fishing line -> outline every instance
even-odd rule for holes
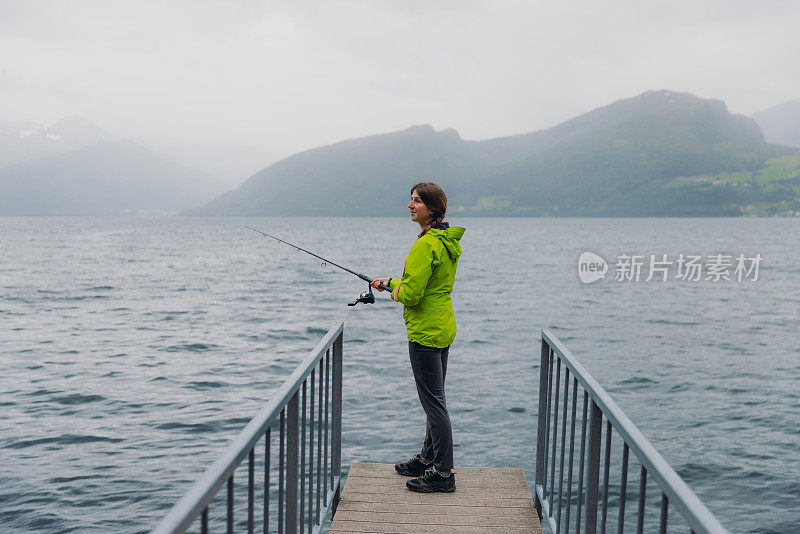
[[[373,280],[372,278],[336,263],[301,247],[272,235],[244,224],[244,228],[246,228],[294,248],[298,251],[311,255],[321,260],[321,268],[326,268],[329,264],[350,273],[360,278],[368,283],[368,290],[361,293],[359,297],[354,301],[348,304],[348,306],[354,306],[358,303],[372,304],[376,301],[373,293],[371,284]],[[391,292],[393,290],[384,284],[378,285],[383,290]]]

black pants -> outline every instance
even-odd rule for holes
[[[446,406],[444,386],[449,348],[436,348],[409,341],[409,354],[419,398],[427,417],[425,440],[420,455],[425,460],[433,460],[435,468],[440,471],[447,471],[453,469],[453,446],[451,425]]]

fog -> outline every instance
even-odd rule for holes
[[[21,2],[0,0],[0,121],[31,120],[48,124],[66,115],[84,116],[118,137],[132,139],[235,184],[253,172],[282,157],[322,144],[429,123],[436,129],[455,128],[466,139],[483,139],[546,128],[593,108],[652,89],[671,89],[724,100],[732,112],[749,114],[800,96],[797,52],[800,48],[800,4],[793,2],[689,1],[530,2],[391,2],[119,1]]]

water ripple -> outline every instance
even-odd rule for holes
[[[15,449],[22,449],[35,446],[51,444],[60,445],[73,445],[100,442],[113,443],[119,443],[125,440],[121,438],[112,438],[104,436],[68,434],[52,437],[27,440],[12,441],[4,446],[4,448]]]
[[[219,219],[22,219],[0,218],[2,258],[14,258],[2,266],[0,347],[4,367],[0,377],[0,524],[4,532],[146,532],[247,423],[333,323],[345,320],[343,465],[355,459],[392,462],[419,451],[425,424],[410,372],[401,308],[380,295],[374,306],[346,307],[363,288],[362,282],[279,246],[270,246],[243,233],[240,226],[254,221]],[[460,332],[450,352],[447,399],[453,423],[457,464],[523,468],[531,481],[534,473],[540,329],[549,327],[588,369],[725,525],[741,532],[799,532],[797,516],[800,412],[797,305],[797,243],[800,239],[797,221],[772,219],[482,219],[453,220],[468,227],[453,299]],[[616,253],[759,251],[771,268],[754,284],[618,283],[608,279],[583,287],[576,276],[575,258],[587,245],[610,259]],[[257,224],[373,275],[397,276],[416,233],[406,219],[261,219]],[[760,502],[765,512],[753,515],[750,502]],[[525,278],[525,287],[504,281]],[[374,235],[402,237],[375,240]]]

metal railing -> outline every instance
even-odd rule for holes
[[[638,533],[647,532],[689,531],[699,533],[727,533],[725,529],[598,383],[550,331],[543,330],[542,335],[535,485],[535,504],[540,517],[546,519],[552,533],[570,532],[591,534],[616,530],[620,534],[628,527]],[[638,490],[628,487],[628,475],[632,452],[633,461],[639,464]],[[670,503],[679,512],[682,525],[668,525]],[[629,496],[637,500],[636,516],[626,516],[626,506]],[[615,432],[621,442],[621,450],[612,448],[612,436]],[[580,427],[579,444],[580,454],[576,459],[576,421]],[[651,478],[658,491],[648,495],[648,482]],[[578,416],[577,409],[582,403],[582,414]]]
[[[224,524],[227,532],[246,530],[252,534],[256,527],[255,515],[261,515],[260,530],[266,533],[272,531],[289,534],[319,531],[329,511],[334,513],[340,499],[343,323],[339,323],[328,332],[274,395],[218,458],[158,524],[150,534],[183,533],[199,518],[201,532],[205,534],[215,519]],[[234,485],[234,471],[247,458],[247,486],[240,488],[237,500]],[[211,501],[223,485],[227,485],[224,512],[214,517]],[[236,500],[246,503],[246,513],[236,524],[233,519]],[[263,480],[256,499],[256,462],[263,470]],[[277,467],[273,461],[273,432],[276,428],[279,435],[277,446]],[[257,447],[263,454],[256,455]],[[263,438],[263,448],[258,447]]]

